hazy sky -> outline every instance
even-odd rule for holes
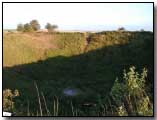
[[[143,28],[143,29],[148,30],[153,30],[153,4],[151,3],[87,3],[39,3],[4,3],[3,14],[3,21],[4,29],[12,28],[16,28],[17,24],[21,23],[24,24],[29,22],[33,19],[37,19],[43,29],[45,25],[48,21],[49,22],[53,24],[57,24],[59,27],[59,29],[66,30],[114,30],[122,26],[129,30],[139,30]]]

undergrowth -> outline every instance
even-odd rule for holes
[[[68,111],[62,111],[61,103],[59,101],[60,98],[56,97],[58,96],[54,96],[52,109],[50,111],[50,107],[47,103],[43,92],[40,92],[37,84],[35,81],[34,83],[36,90],[38,102],[38,108],[34,114],[30,109],[29,104],[27,106],[27,111],[26,113],[22,113],[23,115],[32,116],[90,116],[141,116],[152,116],[153,114],[153,104],[151,100],[150,102],[149,94],[146,93],[145,87],[145,83],[147,75],[147,70],[144,68],[142,73],[140,75],[139,73],[135,71],[135,66],[131,67],[129,72],[124,71],[124,75],[123,80],[122,82],[119,82],[118,78],[116,79],[114,84],[109,95],[107,96],[105,101],[102,100],[100,95],[97,99],[98,102],[95,104],[87,103],[89,104],[84,104],[82,108],[78,107],[74,107],[78,105],[73,105],[73,101],[71,99],[69,106],[66,106],[69,108]],[[7,89],[3,91],[3,110],[5,111],[9,111],[16,112],[16,115],[19,116],[19,114],[16,110],[20,109],[15,107],[13,98],[14,98],[20,95],[19,94],[18,90],[15,90],[13,94],[12,91],[8,89]]]

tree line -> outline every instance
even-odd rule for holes
[[[38,21],[36,20],[32,20],[28,23],[24,24],[18,24],[17,27],[17,31],[24,32],[31,32],[40,30],[41,27]],[[55,31],[56,28],[57,30],[58,26],[56,25],[52,25],[51,23],[47,23],[45,26],[45,28],[49,31],[47,32],[51,32],[50,33]]]
[[[28,23],[22,24],[18,24],[17,27],[17,31],[24,32],[31,32],[40,30],[40,26],[41,27],[38,21],[39,20],[34,20],[36,19],[32,20]],[[51,33],[55,31],[56,28],[57,30],[58,26],[57,25],[49,23],[48,22],[45,26],[45,30],[46,28],[50,34]],[[127,30],[123,27],[120,27],[116,30],[119,31],[125,31]],[[144,29],[139,30],[142,32],[144,32]]]

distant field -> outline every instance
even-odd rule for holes
[[[131,66],[135,66],[139,73],[145,66],[148,70],[147,85],[147,90],[152,99],[153,83],[153,45],[153,32],[128,32],[107,31],[109,32],[93,33],[55,33],[51,34],[47,33],[4,33],[3,44],[3,89],[9,88],[10,89],[17,89],[20,91],[21,95],[17,103],[17,107],[20,103],[21,106],[18,110],[20,115],[27,114],[27,104],[29,100],[30,108],[31,112],[36,112],[37,97],[36,90],[34,86],[34,81],[36,81],[40,91],[44,93],[48,106],[52,106],[54,96],[57,96],[60,102],[61,109],[60,114],[67,110],[67,106],[73,101],[74,106],[84,110],[81,106],[82,104],[87,103],[98,104],[98,98],[102,98],[101,99],[104,104],[106,102],[106,98],[109,94],[116,78],[123,79],[123,71],[124,69],[128,70]],[[79,95],[72,97],[68,97],[64,95],[64,90],[69,88],[74,88],[79,91]],[[94,111],[93,108],[89,115],[95,115]],[[87,115],[85,114],[80,112],[81,115]],[[68,111],[65,115],[69,115]]]

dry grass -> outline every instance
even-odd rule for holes
[[[22,35],[27,38],[29,38],[26,40],[28,40],[30,44],[29,44],[31,48],[33,44],[34,49],[35,48],[44,50],[51,49],[56,49],[57,47],[57,45],[55,43],[55,37],[54,39],[55,35],[53,35],[46,33],[30,33],[32,34],[28,33],[22,33],[24,34],[20,34]]]

